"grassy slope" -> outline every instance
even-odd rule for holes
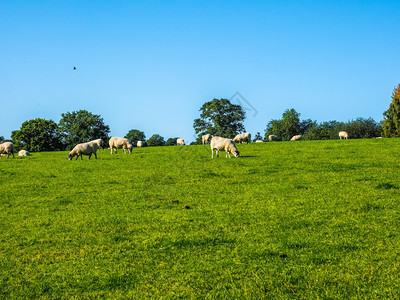
[[[30,158],[0,159],[0,294],[8,298],[47,298],[146,297],[254,298],[400,298],[400,260],[399,207],[400,199],[398,139],[362,140],[264,143],[238,146],[243,157],[236,159],[225,159],[225,153],[218,159],[211,160],[209,146],[162,147],[135,149],[132,155],[110,155],[107,150],[100,151],[98,160],[68,161],[66,152],[36,153]]]

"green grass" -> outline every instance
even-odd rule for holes
[[[125,298],[272,299],[392,299],[400,297],[400,167],[400,140],[396,139],[366,140],[281,142],[245,145],[238,145],[242,157],[226,159],[224,152],[219,159],[212,159],[209,146],[160,147],[135,149],[131,155],[120,153],[112,156],[108,150],[99,150],[98,159],[68,161],[66,152],[35,153],[30,158],[0,159],[0,298],[5,299],[68,299]]]

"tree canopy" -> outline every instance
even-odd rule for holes
[[[146,142],[146,137],[143,131],[141,131],[137,129],[132,129],[124,136],[135,146],[136,146],[138,141]]]
[[[293,109],[288,109],[283,114],[281,120],[271,120],[267,125],[265,132],[265,139],[267,139],[270,134],[276,135],[283,140],[290,140],[291,137],[295,135],[301,134],[305,140],[339,139],[338,134],[341,131],[348,131],[350,138],[369,138],[376,137],[381,135],[381,126],[371,118],[366,119],[360,118],[346,122],[331,121],[318,123],[309,119],[305,120],[300,120],[300,114]]]
[[[70,149],[79,143],[88,142],[88,141],[101,138],[106,144],[109,138],[110,129],[108,125],[106,125],[100,115],[96,115],[85,110],[81,110],[77,111],[64,113],[61,115],[62,117],[58,125],[60,133],[61,133],[63,142],[67,149]]]
[[[163,137],[158,134],[155,134],[151,136],[147,141],[148,146],[163,146],[165,145],[165,141]]]
[[[173,146],[177,145],[177,141],[178,137],[174,137],[172,138],[168,138],[165,144],[165,146]]]
[[[63,146],[61,140],[61,136],[58,130],[58,126],[54,121],[39,118],[26,121],[22,124],[20,130],[13,131],[11,137],[17,149],[24,149],[28,151],[36,152],[41,151],[45,151],[62,150]]]
[[[243,124],[245,117],[245,112],[241,106],[233,104],[228,99],[214,99],[211,101],[204,103],[200,109],[200,118],[194,120],[193,126],[195,131],[198,136],[197,141],[201,143],[201,136],[205,134],[211,134],[215,136],[221,136],[229,138],[233,138],[236,134],[246,131]]]

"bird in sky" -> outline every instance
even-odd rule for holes
[[[73,70],[76,70],[76,67],[74,65]]]

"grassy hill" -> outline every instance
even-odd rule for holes
[[[39,298],[44,299],[81,298],[183,298],[234,299],[293,298],[300,299],[333,298],[400,298],[400,198],[399,139],[344,140],[284,142],[238,145],[242,157],[226,159],[224,151],[219,159],[212,159],[209,146],[178,146],[134,149],[132,154],[111,155],[108,150],[99,150],[97,159],[67,161],[67,152],[34,153],[31,158],[0,159],[0,296],[9,299]]]

